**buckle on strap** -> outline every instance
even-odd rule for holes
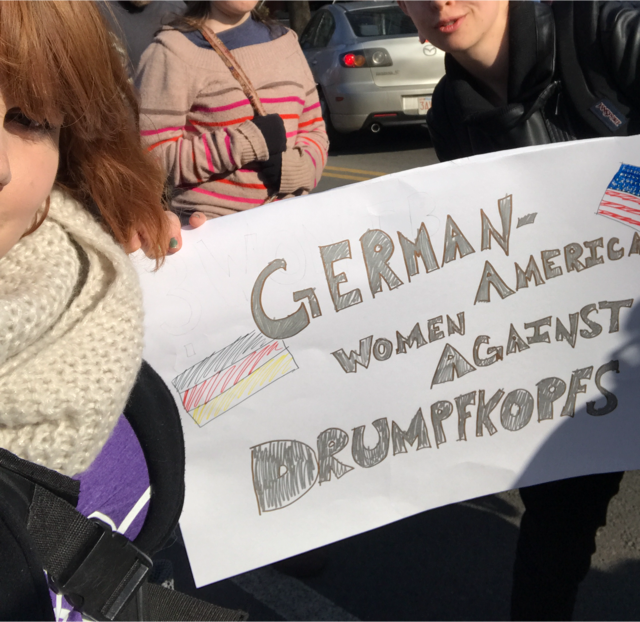
[[[53,581],[55,590],[66,597],[71,604],[85,615],[96,620],[113,620],[145,581],[153,565],[151,559],[136,547],[133,543],[120,533],[115,532],[105,523],[96,519],[90,519],[102,530],[96,543],[74,571],[63,584]]]

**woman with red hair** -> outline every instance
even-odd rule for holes
[[[167,252],[179,249],[178,230],[162,208],[164,174],[139,143],[136,99],[95,4],[87,2],[0,2],[0,253],[0,548],[4,557],[0,569],[0,619],[81,619],[81,612],[104,620],[111,614],[140,619],[139,587],[149,572],[149,557],[158,551],[177,525],[184,494],[184,452],[180,420],[171,394],[153,370],[142,361],[143,333],[142,298],[137,276],[124,251],[142,247],[159,263]],[[119,565],[125,550],[131,572]],[[44,571],[59,593],[50,593]],[[100,519],[102,527],[82,516]]]

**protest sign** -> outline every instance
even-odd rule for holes
[[[147,262],[139,262],[146,306],[146,358],[168,383],[182,412],[187,454],[187,494],[181,525],[197,586],[216,581],[441,505],[520,486],[590,473],[632,469],[639,467],[640,313],[638,306],[640,258],[640,138],[589,141],[495,154],[417,169],[211,221],[200,229],[184,232],[184,248],[155,273]]]

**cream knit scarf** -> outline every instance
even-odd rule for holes
[[[90,465],[108,438],[122,412],[140,366],[142,349],[142,311],[141,294],[136,274],[125,254],[78,203],[58,191],[53,191],[49,216],[36,232],[20,241],[0,262],[0,446],[24,458],[69,475],[82,472]]]

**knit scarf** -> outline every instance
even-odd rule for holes
[[[71,476],[87,469],[107,440],[122,412],[140,366],[143,340],[141,292],[136,274],[128,258],[117,244],[79,204],[61,192],[53,191],[51,198],[49,215],[37,231],[19,241],[0,262],[0,446],[28,460]]]

